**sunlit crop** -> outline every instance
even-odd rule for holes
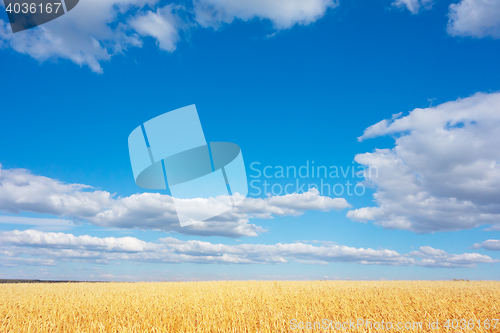
[[[176,282],[142,283],[68,283],[0,284],[0,331],[5,332],[253,332],[491,332],[500,332],[500,323],[495,327],[495,319],[500,319],[500,282],[441,281],[437,282],[396,282],[390,281],[368,282],[338,281],[276,282],[239,281],[235,282]],[[396,329],[376,329],[365,325],[343,329],[339,325],[362,319],[366,323],[405,323],[422,322],[422,328]],[[437,322],[439,329],[428,329],[429,322]],[[460,328],[462,318],[470,326],[464,330]],[[307,323],[316,324],[316,329],[306,329]],[[443,328],[449,318],[450,328]]]

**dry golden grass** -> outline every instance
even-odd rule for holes
[[[475,328],[467,332],[500,332],[500,322],[494,330],[492,319],[500,319],[500,282],[420,282],[353,282],[349,281],[269,282],[242,281],[238,282],[105,283],[19,284],[0,284],[0,331],[7,332],[253,332],[460,332],[460,329],[446,329],[442,327],[446,319],[459,319],[490,320],[491,326],[489,330]],[[359,319],[367,319],[380,322],[423,322],[423,329],[366,330],[365,326],[348,330],[291,329],[290,319],[305,322],[319,322],[325,319],[341,322]],[[436,330],[429,330],[426,325],[429,320],[434,321],[439,320],[440,328]]]

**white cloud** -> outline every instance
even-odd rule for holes
[[[16,51],[30,56],[40,61],[59,58],[68,59],[81,66],[85,65],[90,67],[92,71],[102,73],[100,62],[108,60],[114,55],[122,52],[129,47],[138,47],[142,46],[142,41],[134,31],[130,31],[130,27],[119,21],[122,16],[132,16],[139,15],[141,9],[148,5],[153,6],[160,0],[83,0],[72,10],[59,18],[36,28],[13,34],[10,30],[7,23],[0,20],[0,38],[9,46]]]
[[[230,264],[285,264],[291,260],[300,263],[324,265],[337,262],[377,265],[404,266],[453,267],[472,267],[481,263],[493,263],[498,261],[487,256],[474,253],[455,255],[428,247],[422,247],[408,255],[400,254],[396,251],[384,249],[357,248],[334,244],[330,242],[314,242],[322,245],[317,246],[303,243],[276,244],[272,245],[252,244],[224,245],[194,240],[185,241],[170,237],[160,239],[155,243],[143,241],[133,237],[116,238],[112,237],[103,238],[59,233],[47,233],[33,230],[0,232],[0,262],[14,264],[19,255],[30,256],[25,264],[53,265],[59,261],[81,261],[93,263],[109,263],[122,260],[138,262],[163,263],[207,263]],[[19,265],[24,263],[19,261]]]
[[[0,232],[0,242],[3,246],[7,245],[26,246],[40,248],[82,249],[89,251],[96,250],[106,252],[137,252],[154,251],[158,249],[158,245],[145,242],[133,237],[125,237],[119,238],[109,237],[105,238],[93,237],[87,235],[79,236],[75,236],[71,234],[47,232],[32,230],[21,231],[15,230],[11,231]]]
[[[447,30],[450,35],[455,36],[465,36],[482,38],[483,37],[490,36],[494,38],[500,38],[500,1],[496,0],[461,0],[460,2],[449,6],[449,18]]]
[[[307,210],[327,211],[351,207],[345,199],[324,197],[315,189],[305,193],[271,197],[260,199],[248,198],[234,209],[230,207],[226,213],[204,222],[199,222],[183,228],[180,227],[173,202],[170,196],[157,193],[144,193],[122,198],[116,198],[107,191],[93,191],[89,186],[78,184],[66,184],[50,178],[34,175],[23,169],[13,169],[5,170],[0,168],[0,211],[17,214],[23,211],[54,215],[79,221],[84,220],[98,226],[107,227],[153,229],[196,235],[216,235],[229,237],[256,236],[266,230],[249,222],[249,218],[273,218],[273,216],[300,215]],[[209,199],[200,198],[186,200],[182,202],[192,210],[208,210],[213,209]]]
[[[492,251],[500,251],[500,240],[494,240],[490,239],[483,242],[474,244],[473,248],[477,249],[481,248]]]
[[[60,230],[70,229],[70,228],[74,227],[74,223],[70,220],[50,218],[34,218],[19,216],[0,216],[0,223],[7,224],[25,225],[36,226],[36,229],[45,231]]]
[[[177,253],[193,256],[204,256],[215,257],[223,255],[233,259],[234,262],[247,263],[286,263],[288,258],[298,260],[302,263],[321,264],[326,264],[330,262],[352,262],[366,264],[403,265],[412,264],[413,260],[400,255],[396,251],[388,250],[378,250],[350,247],[328,243],[321,246],[314,246],[309,244],[299,243],[267,245],[259,244],[242,244],[234,245],[214,244],[197,240],[183,241],[170,237],[159,240]]]
[[[294,0],[265,0],[253,1],[243,0],[235,1],[205,0],[185,3],[186,7],[170,3],[160,7],[160,0],[86,0],[80,2],[74,9],[57,19],[35,28],[13,34],[7,22],[0,20],[0,47],[9,47],[20,53],[28,55],[41,62],[51,59],[67,59],[81,66],[88,66],[93,72],[102,73],[102,63],[132,47],[142,47],[143,41],[141,37],[153,37],[162,51],[174,52],[180,39],[179,31],[195,26],[189,21],[194,14],[196,21],[203,26],[217,25],[230,22],[237,18],[248,20],[256,17],[271,20],[277,29],[285,29],[297,24],[307,25],[322,17],[328,9],[337,5],[334,0],[314,0],[310,1]]]
[[[427,267],[463,268],[468,268],[475,267],[479,264],[490,263],[494,263],[500,261],[497,259],[493,259],[489,256],[476,253],[450,254],[442,250],[435,249],[428,246],[421,246],[418,251],[412,251],[409,256],[422,258],[417,263],[417,265]]]
[[[173,14],[172,5],[161,8],[158,8],[156,12],[148,11],[144,14],[140,14],[134,17],[128,22],[130,26],[142,36],[150,36],[155,38],[160,49],[171,52],[175,51],[176,47],[176,44],[179,40],[178,27],[181,25],[180,18]]]
[[[496,225],[492,225],[491,227],[484,229],[484,231],[500,231],[500,224],[494,224]]]
[[[365,171],[366,182],[376,187],[375,200],[378,206],[358,209],[349,211],[347,215],[351,219],[362,222],[372,220],[386,228],[408,229],[420,233],[439,231],[449,231],[473,228],[483,224],[491,224],[500,222],[500,150],[497,145],[500,140],[500,93],[483,94],[479,93],[471,97],[442,104],[436,107],[412,110],[407,116],[388,121],[384,120],[366,129],[360,140],[389,134],[395,136],[396,147],[392,149],[377,149],[371,153],[359,154],[354,158],[357,162],[371,168],[371,172]]]
[[[102,211],[114,201],[109,192],[102,191],[86,191],[91,187],[80,184],[66,184],[46,177],[33,175],[26,170],[22,169],[13,169],[5,170],[0,168],[0,209],[9,213],[17,213],[24,211],[61,216],[68,216],[82,218],[92,217]]]
[[[263,218],[264,217],[272,218],[272,214],[280,216],[291,215],[301,215],[303,211],[310,210],[328,211],[336,209],[342,209],[350,207],[350,206],[344,198],[332,198],[320,195],[318,190],[315,188],[311,188],[309,192],[288,194],[281,196],[270,196],[264,199],[256,198],[258,199],[248,198],[238,206],[238,213],[246,213]]]
[[[224,23],[230,23],[235,19],[239,19],[246,21],[257,18],[270,20],[275,28],[280,29],[287,29],[297,24],[306,25],[314,22],[324,16],[328,8],[333,8],[339,5],[337,0],[311,0],[307,1],[299,0],[194,0],[195,19],[201,26],[206,27],[210,26],[217,27]]]
[[[0,266],[2,266],[15,267],[20,265],[35,266],[54,266],[56,261],[52,259],[48,259],[26,258],[4,257],[0,257]]]
[[[400,8],[405,7],[413,14],[417,14],[422,8],[425,9],[429,9],[433,6],[434,0],[395,0],[392,5]]]

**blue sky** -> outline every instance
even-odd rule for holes
[[[4,83],[1,91],[0,180],[0,277],[104,280],[321,279],[499,279],[500,207],[499,93],[500,5],[485,0],[437,1],[422,0],[388,1],[245,1],[202,0],[195,2],[124,0],[119,11],[115,1],[83,0],[65,16],[29,31],[12,34],[4,11],[0,10],[0,65]],[[166,192],[142,190],[134,183],[126,138],[140,124],[163,113],[195,103],[207,141],[227,141],[240,145],[250,181],[256,179],[250,165],[296,167],[310,164],[339,167],[370,166],[379,169],[378,177],[322,179],[332,185],[360,182],[367,188],[363,195],[330,195],[300,193],[290,196],[249,195],[244,208],[228,213],[228,222],[184,229],[175,224]],[[272,178],[267,182],[284,185],[298,180]],[[321,179],[298,179],[313,184]]]

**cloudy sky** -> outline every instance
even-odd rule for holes
[[[500,2],[492,0],[338,0],[202,0],[173,2],[153,0],[83,0],[66,15],[39,27],[13,35],[4,10],[0,10],[0,72],[4,82],[0,91],[0,278],[18,278],[132,281],[258,279],[500,279],[500,65]],[[128,153],[127,136],[140,124],[163,113],[195,103],[207,140],[233,142],[241,147],[248,177],[250,195],[239,206],[211,220],[180,228],[169,189],[163,191],[143,190],[135,184]],[[185,202],[193,211],[210,208],[201,198]]]

